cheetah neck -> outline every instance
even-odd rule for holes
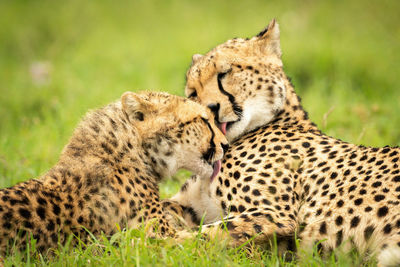
[[[155,177],[157,182],[159,182],[165,177],[169,177],[175,173],[179,169],[178,162],[176,158],[177,151],[176,144],[165,134],[157,134],[153,137],[148,139],[143,142],[142,146],[144,150],[144,155],[143,159],[146,167],[146,172]]]
[[[301,104],[301,99],[296,93],[292,84],[287,80],[285,85],[286,89],[286,100],[283,109],[279,112],[275,118],[271,123],[272,124],[286,126],[294,126],[299,127],[305,130],[315,130],[319,131],[316,125],[308,118],[308,114],[303,108]]]

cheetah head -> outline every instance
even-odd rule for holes
[[[215,119],[213,113],[205,107],[193,101],[180,97],[164,93],[158,93],[154,92],[138,94],[130,92],[125,92],[121,99],[122,109],[127,115],[130,121],[134,126],[141,140],[142,146],[145,150],[145,155],[149,156],[157,172],[166,177],[173,175],[178,169],[183,168],[191,171],[203,177],[215,177],[218,173],[221,166],[221,160],[224,152],[227,148],[228,144],[225,137],[215,124]]]
[[[269,122],[283,109],[286,95],[285,84],[285,76],[282,70],[279,27],[276,21],[272,19],[267,28],[251,39],[234,38],[223,43],[204,55],[197,54],[193,56],[191,66],[187,72],[187,82],[185,90],[186,96],[201,103],[212,110],[221,129],[226,135],[228,140],[232,141],[241,135]]]

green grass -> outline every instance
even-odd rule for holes
[[[367,1],[241,1],[237,0],[227,1],[142,0],[134,1],[5,1],[0,1],[0,187],[8,186],[39,175],[57,162],[58,156],[80,118],[89,110],[117,99],[124,91],[161,90],[183,95],[184,74],[194,53],[205,53],[214,46],[232,37],[250,37],[266,26],[271,18],[276,17],[281,25],[281,40],[285,68],[311,117],[326,133],[349,142],[374,146],[400,145],[400,83],[399,77],[400,47],[400,1]],[[190,241],[178,246],[168,241],[156,241],[130,237],[142,235],[140,231],[122,232],[113,245],[107,240],[95,241],[86,248],[58,249],[55,259],[44,259],[36,255],[29,259],[31,264],[44,265],[183,265],[187,266],[252,265],[278,266],[280,261],[276,255],[256,247],[250,254],[243,250],[226,249],[220,242]],[[162,185],[162,197],[171,196],[188,175],[185,171]],[[324,264],[322,260],[310,256],[306,262],[293,262],[288,265],[318,266]],[[49,74],[43,81],[32,76],[31,69],[38,69],[39,62]],[[6,264],[21,265],[21,254],[6,258]],[[349,265],[348,257],[339,257],[337,265]],[[334,261],[327,259],[326,264],[335,265]]]

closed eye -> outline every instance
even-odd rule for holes
[[[196,98],[197,96],[197,91],[195,90],[187,97],[190,98]]]
[[[229,69],[228,71],[218,73],[217,78],[218,76],[218,80],[220,80],[224,78],[226,74],[230,73],[232,70],[233,69]]]

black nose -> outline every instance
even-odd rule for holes
[[[224,154],[226,153],[229,147],[229,144],[221,144]]]
[[[216,120],[219,121],[218,112],[219,114],[220,104],[218,103],[216,104],[212,103],[214,104],[209,104],[207,107],[213,112]]]

